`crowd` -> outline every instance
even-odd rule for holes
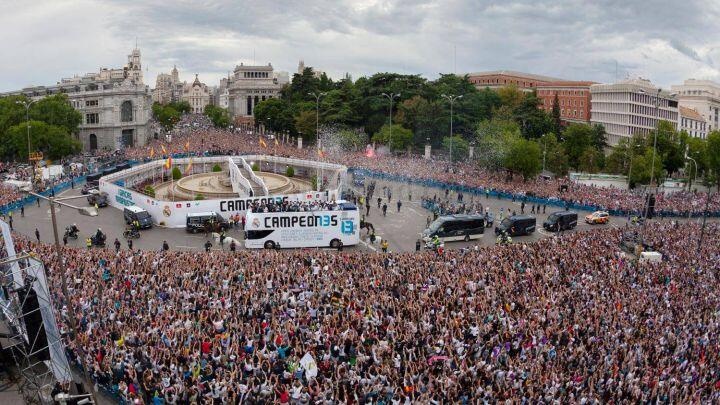
[[[130,403],[282,403],[305,404],[373,403],[469,403],[506,401],[533,403],[663,402],[668,403],[710,403],[720,401],[719,309],[720,227],[709,224],[701,253],[695,251],[700,226],[666,221],[648,225],[646,239],[664,255],[661,263],[635,263],[617,247],[623,230],[607,228],[549,238],[533,244],[516,244],[453,251],[392,254],[312,251],[173,252],[90,250],[66,248],[67,276],[73,281],[67,297],[62,295],[52,247],[24,240],[16,240],[18,251],[33,251],[46,260],[62,330],[67,331],[67,315],[72,310],[79,321],[79,339],[70,341],[71,352],[88,367],[92,377]]]
[[[264,201],[260,200],[252,203],[250,210],[255,213],[280,212],[304,212],[313,211],[338,210],[342,208],[337,201],[322,201],[318,200],[314,201],[292,201],[288,200],[278,201]]]

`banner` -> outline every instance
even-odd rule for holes
[[[305,375],[307,379],[315,378],[318,373],[316,361],[310,353],[306,353],[300,360],[300,364],[305,371]]]

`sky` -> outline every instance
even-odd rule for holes
[[[508,0],[504,1],[462,0],[433,1],[419,0],[334,0],[272,1],[218,0],[178,1],[91,0],[1,0],[0,33],[5,41],[0,49],[0,91],[12,91],[31,85],[52,85],[62,78],[97,71],[102,67],[122,67],[136,42],[141,51],[145,82],[154,88],[157,73],[168,72],[177,64],[181,80],[193,81],[196,72],[207,85],[215,85],[238,64],[273,64],[276,70],[296,73],[299,59],[337,79],[348,73],[354,78],[379,72],[418,74],[432,80],[442,73],[462,73],[493,70],[513,70],[573,80],[589,80],[606,83],[630,77],[644,77],[665,88],[689,78],[720,80],[720,1],[684,0]]]

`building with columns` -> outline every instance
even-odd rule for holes
[[[103,68],[98,72],[63,79],[55,85],[47,86],[34,86],[15,91],[0,94],[0,96],[23,95],[33,100],[38,100],[49,95],[61,93],[67,94],[70,104],[82,114],[82,121],[74,137],[81,142],[85,151],[106,150],[116,150],[139,145],[145,145],[150,137],[151,95],[149,87],[143,84],[143,78],[140,49],[134,49],[128,56],[127,63],[123,68],[111,69]]]
[[[183,87],[183,92],[181,97],[181,101],[185,101],[189,103],[192,113],[197,113],[195,114],[203,113],[206,106],[211,104],[211,94],[208,86],[200,82],[197,74],[196,73],[194,82],[189,84],[185,83]]]
[[[254,109],[257,104],[269,98],[277,98],[283,86],[289,82],[287,73],[274,71],[272,64],[257,66],[246,65],[242,64],[236,66],[232,74],[227,80],[228,102],[228,108],[231,115],[236,121],[245,122],[252,122]]]
[[[560,82],[550,82],[538,85],[536,86],[537,96],[540,100],[540,108],[551,115],[553,108],[556,95],[557,96],[560,112],[560,117],[563,123],[588,123],[590,120],[590,109],[591,105],[590,86],[598,83],[586,81],[562,81]]]
[[[670,121],[674,126],[678,126],[678,100],[670,92],[661,90],[649,81],[641,78],[623,81],[615,84],[596,84],[590,86],[591,98],[591,123],[603,125],[606,131],[609,146],[617,145],[620,139],[632,137],[636,134],[647,134],[657,127],[658,120]]]
[[[677,94],[680,106],[694,110],[702,116],[706,123],[708,133],[719,128],[720,128],[720,84],[713,81],[707,80],[688,79],[681,85],[677,85],[671,86],[671,90]]]

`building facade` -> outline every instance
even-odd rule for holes
[[[700,114],[704,119],[706,123],[708,133],[712,131],[720,128],[720,84],[709,80],[704,80],[688,79],[681,85],[677,85],[671,86],[671,90],[677,94],[680,106],[694,110]]]
[[[604,125],[606,131],[608,144],[614,147],[622,138],[630,138],[637,134],[647,134],[657,127],[658,120],[665,120],[677,126],[678,120],[678,101],[671,93],[661,90],[645,79],[632,79],[614,84],[596,84],[590,86],[591,98],[591,123]]]
[[[161,104],[167,104],[171,102],[177,102],[181,101],[186,83],[179,81],[179,73],[175,65],[170,73],[162,73],[157,76],[155,89],[153,89],[152,96],[152,101]]]
[[[476,88],[481,89],[487,88],[494,89],[515,85],[520,91],[530,92],[537,88],[538,86],[554,82],[562,82],[562,79],[520,72],[510,71],[489,71],[485,72],[477,72],[467,74],[469,80]]]
[[[708,132],[707,124],[703,116],[694,110],[680,105],[679,108],[679,113],[678,130],[687,132],[692,137],[706,139]]]
[[[298,74],[302,75],[304,71],[306,68],[310,68],[312,70],[313,74],[314,77],[320,79],[325,73],[324,71],[318,70],[311,66],[306,66],[304,62],[304,60],[300,60],[298,64],[297,74]]]
[[[70,104],[82,114],[82,121],[75,137],[82,143],[84,151],[107,150],[117,150],[147,143],[151,130],[149,124],[151,117],[151,92],[143,82],[141,55],[139,49],[134,49],[128,57],[128,65],[119,69],[102,69],[98,72],[70,78],[64,78],[54,86],[36,86],[2,94],[0,96],[23,95],[35,101],[50,95],[61,93],[67,94]]]
[[[551,115],[556,97],[557,96],[560,112],[560,118],[565,123],[588,123],[590,120],[590,110],[591,106],[590,87],[596,82],[580,81],[563,81],[559,82],[551,82],[536,86],[537,95],[541,103],[539,107]]]
[[[252,66],[242,64],[236,67],[227,82],[228,98],[228,108],[231,115],[238,121],[243,121],[247,122],[252,121],[253,114],[255,106],[262,101],[271,98],[277,98],[284,85],[288,83],[287,74],[278,73],[274,71],[272,64],[261,66]]]
[[[208,86],[200,82],[197,73],[195,79],[192,83],[184,85],[181,100],[187,102],[190,106],[192,114],[193,113],[199,114],[204,112],[205,107],[211,103],[211,94]]]

